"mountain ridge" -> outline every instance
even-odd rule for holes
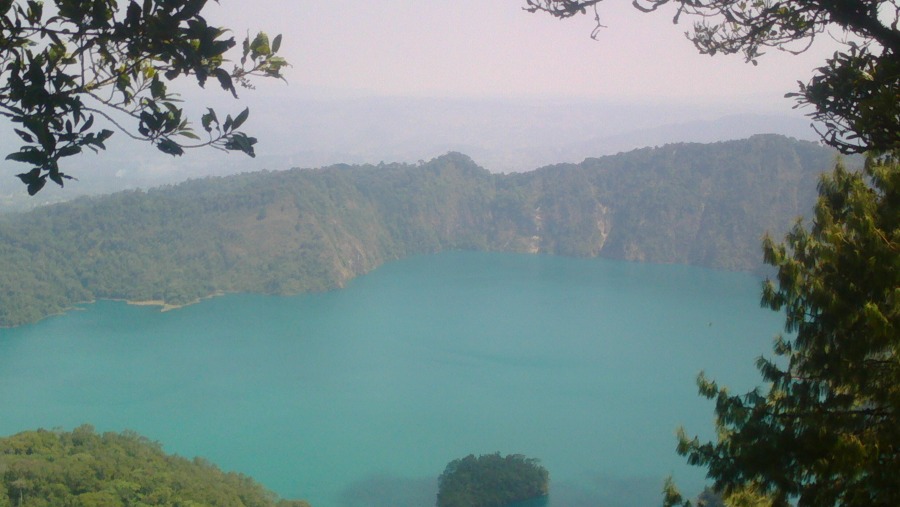
[[[204,178],[149,190],[124,191],[101,197],[82,198],[20,214],[5,215],[0,222],[0,261],[8,268],[0,274],[0,324],[8,326],[31,322],[88,300],[119,299],[182,305],[219,292],[254,292],[281,294],[334,289],[388,261],[411,255],[463,249],[613,258],[645,262],[691,264],[718,269],[757,270],[761,268],[760,239],[767,229],[777,238],[813,206],[817,176],[833,165],[835,153],[814,143],[762,134],[743,140],[708,144],[680,143],[585,160],[578,164],[555,164],[526,173],[492,174],[461,153],[452,152],[420,164],[339,165],[317,169],[296,169]]]

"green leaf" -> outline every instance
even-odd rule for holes
[[[226,150],[240,151],[252,157],[255,157],[255,152],[252,146],[257,143],[257,138],[249,137],[242,133],[236,133],[228,139],[225,145]]]
[[[28,133],[18,129],[14,129],[14,130],[25,142],[32,143],[34,142],[34,138],[29,134]]]
[[[46,183],[46,176],[39,177],[39,179],[32,183],[28,184],[27,191],[30,196],[33,196],[39,192],[43,188]]]
[[[166,87],[164,83],[155,75],[151,83],[150,89],[152,97],[159,100],[166,98]]]
[[[58,158],[66,157],[67,156],[71,156],[82,152],[81,146],[72,145],[63,147],[56,152]]]
[[[26,173],[21,173],[16,176],[27,185],[27,190],[30,196],[34,196],[46,184],[46,175],[41,175],[41,168],[35,168]]]
[[[280,34],[274,38],[272,42],[271,53],[274,53],[273,54],[278,52],[280,48],[282,40],[282,35]]]
[[[23,120],[23,125],[35,135],[39,143],[46,148],[46,146],[49,142],[49,138],[51,138],[47,124],[36,117],[29,117]]]
[[[103,142],[110,137],[113,133],[113,131],[106,129],[104,129],[96,135],[92,133],[86,135],[82,144],[87,146],[96,151],[99,149],[106,149],[106,148]]]
[[[64,179],[68,179],[70,180],[74,179],[74,178],[58,171],[58,167],[57,169],[51,171],[48,175],[53,182],[57,183],[60,187],[64,187]]]
[[[157,124],[155,117],[148,112],[145,111],[140,113],[139,117],[140,121],[140,124],[138,128],[139,133],[144,136],[149,136],[152,130],[158,130],[158,124],[156,129],[151,126]]]
[[[84,125],[80,128],[80,133],[84,133],[85,132],[91,128],[94,122],[94,118],[93,115],[90,115]]]
[[[128,6],[126,11],[125,24],[128,26],[137,26],[141,19],[141,8],[132,0],[131,0]]]
[[[250,51],[250,44],[249,37],[245,38],[242,44],[242,52],[241,65],[245,64]]]
[[[238,97],[233,83],[231,75],[225,70],[221,68],[216,68],[213,72],[220,84],[223,89],[227,91],[230,91],[235,98]]]
[[[181,109],[173,103],[171,102],[164,102],[163,104],[166,108],[172,115],[179,116],[181,115]]]
[[[261,56],[267,56],[271,54],[268,36],[263,32],[259,32],[250,45],[251,54],[251,58],[255,59]]]
[[[158,141],[156,145],[159,150],[165,153],[175,156],[179,156],[184,154],[183,148],[172,140],[164,138]]]
[[[41,168],[34,168],[26,173],[21,173],[16,175],[22,182],[26,184],[30,184],[36,181],[40,178]]]
[[[37,165],[42,165],[46,160],[46,153],[33,147],[24,149],[22,151],[11,153],[6,156],[6,160],[10,160]]]
[[[211,132],[212,128],[212,124],[219,124],[216,114],[214,110],[208,107],[208,112],[201,117],[201,123],[206,132]]]
[[[245,108],[241,113],[239,113],[232,123],[231,128],[233,130],[239,129],[242,124],[246,121],[249,115],[249,108]]]
[[[43,6],[42,2],[38,2],[33,0],[28,0],[28,12],[27,14],[30,21],[35,22],[41,19],[43,10]]]

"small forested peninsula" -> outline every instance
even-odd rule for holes
[[[799,216],[811,211],[818,174],[832,167],[836,152],[816,144],[762,134],[745,140],[707,144],[677,144],[538,169],[527,173],[492,174],[462,154],[451,153],[422,164],[340,165],[321,169],[266,172],[197,180],[147,191],[127,191],[97,198],[81,198],[24,213],[0,215],[0,327],[28,323],[94,299],[118,299],[182,305],[213,294],[232,292],[286,294],[336,288],[388,261],[411,255],[459,249],[595,256],[659,263],[680,263],[735,270],[753,270],[761,267],[760,240],[766,230],[779,238]]]
[[[472,455],[450,462],[438,479],[437,507],[502,507],[512,503],[546,496],[549,492],[549,472],[537,462],[539,461],[517,454],[502,456],[497,453],[476,457]]]
[[[306,501],[281,499],[245,475],[224,472],[202,458],[191,460],[164,453],[159,445],[133,433],[97,433],[87,424],[69,432],[39,430],[20,433],[0,440],[0,505],[23,507],[78,506],[83,507],[204,505],[258,507],[310,507]]]

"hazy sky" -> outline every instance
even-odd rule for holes
[[[628,100],[678,99],[682,101],[735,100],[743,104],[752,101],[789,108],[790,102],[782,99],[785,92],[795,90],[797,80],[805,80],[833,49],[827,40],[800,58],[773,50],[757,67],[744,63],[740,55],[711,57],[699,55],[683,34],[690,27],[684,22],[672,24],[672,9],[647,15],[636,10],[626,1],[610,1],[600,11],[605,25],[596,42],[589,37],[594,24],[592,15],[561,21],[544,14],[531,14],[521,10],[525,0],[253,0],[221,0],[221,6],[210,3],[209,19],[237,29],[262,30],[284,34],[283,53],[295,67],[289,70],[290,94],[435,96],[474,97],[577,97]]]
[[[639,12],[626,0],[610,1],[599,10],[605,27],[594,41],[590,36],[595,24],[592,14],[567,20],[523,11],[524,0],[222,0],[208,3],[205,14],[210,23],[233,28],[237,39],[260,30],[284,36],[281,53],[293,66],[285,71],[288,83],[272,80],[256,80],[257,90],[242,90],[237,102],[213,84],[200,91],[188,81],[173,88],[184,90],[185,105],[195,120],[207,105],[234,115],[247,105],[252,111],[244,129],[260,139],[257,159],[209,150],[194,150],[176,159],[119,135],[110,140],[107,152],[66,160],[66,170],[80,178],[62,190],[46,188],[40,198],[51,200],[136,186],[149,186],[213,174],[346,163],[413,162],[460,150],[488,169],[503,172],[528,170],[556,162],[580,162],[583,158],[672,142],[709,142],[771,132],[814,139],[809,123],[783,94],[797,90],[797,80],[806,82],[837,45],[826,37],[804,55],[795,56],[772,49],[755,67],[738,55],[710,57],[698,54],[684,35],[690,23],[672,24],[673,10],[648,14]],[[14,178],[0,182],[0,209],[10,199],[22,200],[23,189]],[[716,119],[740,114],[721,124]]]

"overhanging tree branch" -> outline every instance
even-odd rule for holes
[[[209,146],[254,155],[255,139],[239,130],[249,114],[247,110],[220,123],[212,110],[202,117],[203,127],[210,136],[207,142],[183,143],[180,138],[199,140],[177,102],[177,96],[167,92],[166,82],[191,75],[202,88],[211,76],[222,89],[237,97],[236,85],[252,88],[251,77],[281,78],[287,62],[277,54],[281,39],[280,35],[271,43],[263,32],[244,41],[239,64],[228,70],[226,52],[237,44],[224,28],[209,26],[201,14],[207,0],[153,0],[120,2],[116,0],[56,0],[54,15],[45,15],[41,2],[10,0],[0,5],[0,113],[22,127],[15,130],[23,145],[6,159],[31,165],[31,169],[18,175],[32,195],[40,190],[48,178],[61,185],[66,176],[59,171],[59,160],[80,153],[82,148],[105,149],[104,141],[114,132],[94,124],[95,115],[133,139],[148,141],[167,154],[180,155],[188,147]],[[135,126],[130,128],[110,114],[122,113]],[[89,96],[95,103],[89,108],[81,102]]]
[[[897,0],[633,0],[633,5],[641,11],[651,12],[671,3],[676,8],[675,23],[683,16],[699,18],[687,35],[699,52],[708,55],[742,53],[747,61],[755,64],[768,47],[796,54],[807,50],[819,34],[829,29],[842,30],[849,36],[844,44],[845,48],[819,68],[808,83],[801,83],[799,92],[786,95],[797,100],[798,106],[813,108],[809,115],[816,123],[814,127],[824,141],[845,153],[858,153],[866,151],[889,152],[900,148],[900,33],[897,28],[900,21],[900,7]],[[560,18],[568,18],[593,9],[598,25],[592,35],[600,28],[599,0],[526,0],[524,9],[530,12],[545,12]]]

